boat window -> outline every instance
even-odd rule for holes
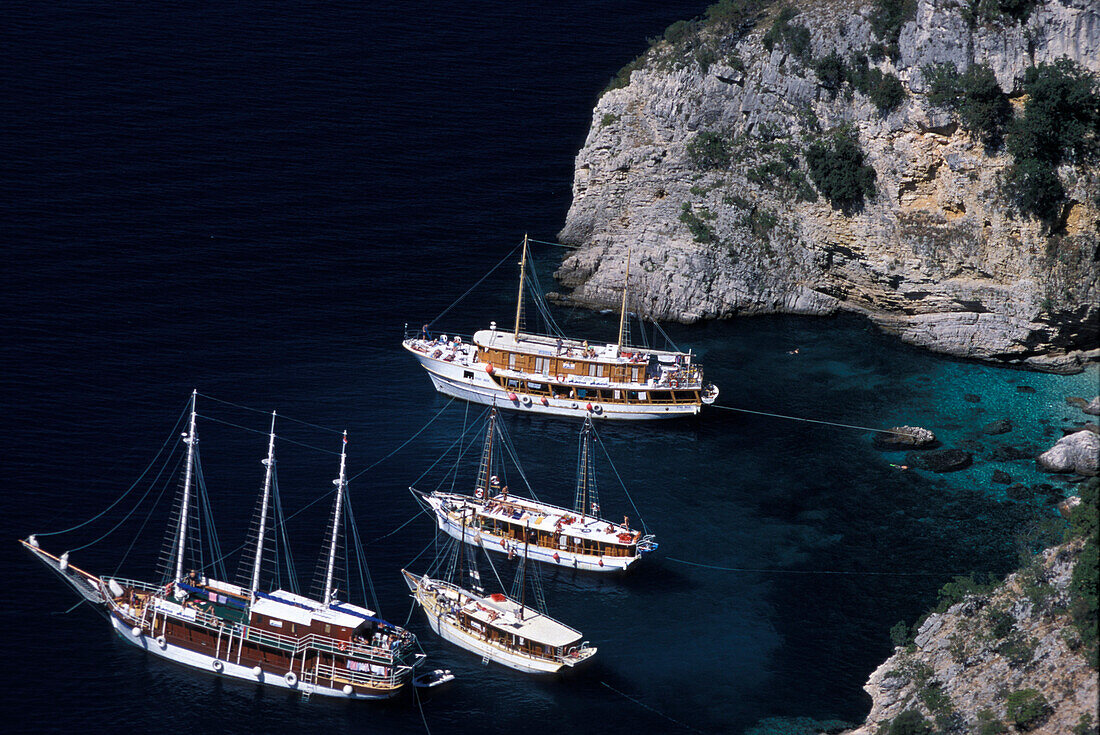
[[[638,400],[640,394],[636,391],[626,391],[626,396],[628,401]]]
[[[653,401],[658,402],[667,402],[672,401],[672,391],[652,391],[652,397]]]
[[[600,364],[596,366],[596,375],[602,377],[604,374],[604,365]]]
[[[597,365],[594,363],[590,363],[588,367],[589,376],[596,376]]]
[[[621,391],[619,390],[614,390],[614,392],[613,396],[615,400],[620,400],[622,396],[621,395]]]
[[[514,379],[509,379],[507,382],[507,386],[511,388],[518,388],[520,385],[519,381]]]
[[[509,369],[515,370],[516,365],[516,353],[509,353]]]
[[[470,380],[474,379],[474,373],[471,371],[464,371],[463,374],[463,379]]]

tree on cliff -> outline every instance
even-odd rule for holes
[[[855,132],[846,126],[834,130],[831,134],[812,144],[805,154],[811,178],[818,190],[828,199],[832,206],[849,214],[861,208],[865,198],[874,196],[876,173],[872,167],[864,164],[864,155]]]

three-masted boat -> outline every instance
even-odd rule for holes
[[[198,508],[195,397],[192,393],[189,431],[182,437],[187,447],[184,477],[170,534],[172,552],[167,561],[170,574],[158,583],[95,575],[70,564],[67,552],[58,557],[42,549],[34,534],[22,542],[26,548],[105,615],[121,639],[160,657],[217,675],[310,694],[349,699],[375,699],[393,697],[410,681],[414,667],[422,658],[413,634],[382,619],[366,607],[339,600],[334,581],[343,512],[348,508],[345,431],[331,524],[325,539],[323,589],[319,600],[281,589],[266,592],[260,589],[261,565],[265,557],[265,537],[274,534],[272,491],[274,468],[274,413],[269,441],[264,486],[260,506],[251,577],[248,584],[232,584],[189,569],[186,561],[192,549],[191,533]]]
[[[427,493],[413,489],[414,495],[434,516],[440,530],[463,542],[512,557],[523,547],[528,558],[549,564],[596,572],[623,572],[657,547],[653,535],[629,527],[627,518],[621,525],[601,518],[594,470],[593,423],[587,416],[581,431],[574,507],[571,511],[547,503],[513,495],[493,472],[498,413],[494,407],[490,412],[476,486],[472,495],[438,491]]]
[[[719,393],[717,386],[704,383],[702,368],[690,351],[662,350],[627,346],[623,338],[627,314],[628,259],[621,310],[618,342],[599,344],[573,338],[541,335],[520,331],[528,241],[525,235],[514,329],[501,331],[493,321],[489,329],[475,332],[470,343],[447,335],[432,339],[425,329],[416,335],[406,335],[403,345],[426,370],[437,391],[463,400],[540,414],[634,420],[668,418],[698,414],[704,404],[713,404]]]

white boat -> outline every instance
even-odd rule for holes
[[[313,695],[349,699],[380,699],[394,696],[410,681],[414,667],[422,658],[413,634],[382,619],[366,607],[339,600],[334,582],[342,518],[348,505],[345,469],[347,436],[345,431],[331,522],[323,549],[323,591],[318,601],[288,590],[260,591],[259,582],[265,556],[265,537],[275,534],[278,503],[273,493],[275,432],[273,413],[263,492],[260,501],[250,578],[246,584],[233,584],[187,568],[195,562],[193,530],[199,508],[207,506],[199,490],[195,397],[192,393],[189,430],[181,439],[187,446],[184,477],[169,533],[170,547],[165,577],[155,582],[94,575],[70,564],[68,552],[58,557],[42,549],[34,534],[21,542],[23,546],[108,617],[110,625],[123,640],[152,654],[210,674]]]
[[[592,416],[605,419],[640,420],[680,417],[699,413],[702,405],[714,403],[720,393],[716,386],[704,383],[702,370],[692,353],[625,345],[623,337],[627,314],[627,287],[624,283],[618,343],[590,344],[587,340],[534,334],[520,330],[527,256],[527,240],[525,236],[514,330],[500,330],[493,321],[488,330],[477,331],[470,341],[444,335],[433,340],[425,329],[416,335],[406,335],[402,345],[422,364],[438,392],[472,402],[503,407],[530,413],[571,417]],[[625,278],[629,282],[629,259]]]
[[[455,679],[454,674],[448,669],[438,669],[416,676],[413,680],[413,687],[427,689],[434,688],[445,685]]]
[[[473,495],[438,491],[426,493],[412,489],[415,495],[434,516],[439,529],[461,542],[513,557],[526,542],[528,558],[548,564],[593,572],[623,572],[658,547],[653,535],[630,529],[628,523],[613,523],[601,517],[594,475],[592,438],[594,430],[591,420],[586,417],[581,435],[574,509],[570,510],[511,494],[493,473],[497,427],[497,415],[494,408],[490,413],[478,478]]]

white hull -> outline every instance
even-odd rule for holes
[[[549,565],[594,572],[623,572],[642,557],[638,557],[581,555],[562,549],[554,549],[528,544],[525,553],[523,543],[512,541],[513,554],[517,556],[526,553],[528,559],[545,563]],[[486,550],[507,555],[509,550],[502,542],[504,538],[482,530],[478,531],[465,528],[458,522],[448,516],[438,500],[430,498],[426,501],[431,504],[436,515],[438,528],[457,540],[476,545]],[[556,553],[559,559],[553,558]]]
[[[156,638],[145,634],[135,635],[129,624],[110,613],[109,620],[116,633],[125,641],[154,655],[204,672],[236,679],[300,692],[304,695],[317,695],[350,699],[370,700],[390,698],[396,694],[366,694],[358,692],[347,694],[341,689],[304,682],[306,674],[295,667],[293,684],[288,679],[286,671],[263,671],[257,676],[252,667],[237,664],[223,658],[206,655],[174,645],[166,641],[161,646]]]
[[[444,617],[433,615],[429,610],[422,606],[432,630],[445,640],[489,660],[515,670],[530,674],[545,675],[557,673],[563,668],[562,664],[513,653],[468,634]]]
[[[501,407],[533,414],[580,418],[590,415],[594,418],[621,420],[648,420],[673,418],[698,414],[700,410],[699,404],[662,405],[593,403],[594,410],[589,412],[585,400],[545,398],[546,404],[542,404],[543,397],[517,396],[516,400],[509,399],[508,392],[494,382],[481,362],[467,365],[435,358],[406,346],[426,370],[436,390],[445,395],[476,403]]]

